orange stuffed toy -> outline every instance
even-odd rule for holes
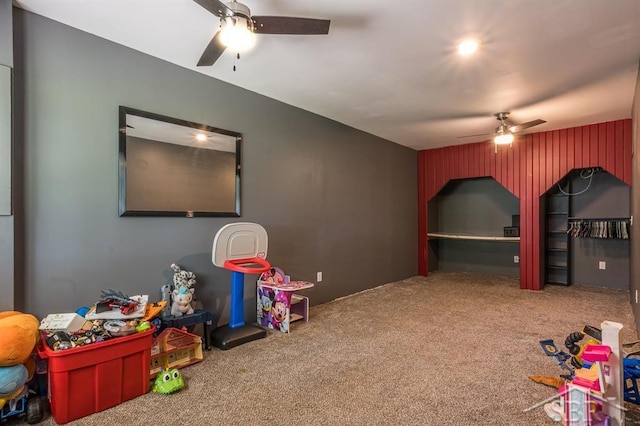
[[[32,315],[14,311],[0,312],[0,407],[12,398],[21,394],[25,384],[33,375],[35,366],[32,354],[34,349],[40,338],[39,329],[39,321]]]

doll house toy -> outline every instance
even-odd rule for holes
[[[212,313],[204,310],[196,309],[193,314],[188,314],[177,317],[171,316],[162,317],[160,320],[159,331],[161,331],[167,328],[173,328],[182,329],[184,326],[189,332],[193,332],[193,328],[197,325],[201,324],[203,329],[204,347],[207,350],[211,350],[209,326],[213,325],[214,318]]]
[[[268,236],[265,229],[260,224],[245,222],[226,224],[217,233],[213,241],[212,254],[212,261],[214,265],[232,271],[230,314],[229,324],[216,328],[212,333],[211,339],[214,346],[226,350],[248,342],[266,337],[266,331],[258,326],[244,324],[244,277],[245,273],[258,275],[270,269],[271,265],[267,261]]]
[[[284,274],[280,268],[271,268],[270,270],[263,273],[258,281],[257,290],[257,314],[258,324],[264,327],[286,333],[290,332],[290,324],[295,321],[301,319],[307,322],[308,318],[309,298],[301,295],[295,294],[295,292],[313,287],[314,283],[303,281],[290,281],[290,277]]]
[[[170,327],[163,330],[154,340],[151,349],[151,356],[150,377],[152,378],[164,370],[186,367],[195,363],[202,361],[203,357],[201,337],[179,329]]]
[[[601,322],[602,335],[602,344],[586,344],[581,354],[583,363],[582,367],[576,369],[574,377],[558,389],[559,404],[557,401],[545,404],[545,411],[551,416],[559,415],[564,426],[580,426],[584,425],[603,426],[622,426],[625,422],[624,412],[623,387],[624,379],[622,369],[620,332],[622,324],[610,321]]]

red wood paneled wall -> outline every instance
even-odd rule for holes
[[[520,200],[520,287],[524,289],[541,290],[543,283],[542,266],[541,262],[540,197],[553,185],[574,168],[601,167],[627,184],[631,186],[632,126],[631,118],[617,121],[526,135],[515,139],[512,147],[499,145],[497,154],[492,141],[420,151],[418,158],[419,222],[419,271],[421,275],[428,276],[427,226],[428,222],[427,204],[431,198],[437,194],[449,180],[491,176]]]

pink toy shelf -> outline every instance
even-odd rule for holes
[[[313,287],[314,283],[303,281],[290,281],[289,276],[285,275],[280,268],[274,267],[262,274],[257,284],[257,320],[259,325],[266,328],[272,329],[286,333],[290,332],[290,324],[295,321],[300,320],[308,321],[309,300],[308,297],[297,294],[294,292]]]

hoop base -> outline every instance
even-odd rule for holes
[[[245,343],[266,337],[267,331],[257,326],[249,325],[245,325],[235,328],[231,328],[227,325],[219,327],[212,331],[211,336],[211,341],[214,346],[222,350],[227,350]]]

